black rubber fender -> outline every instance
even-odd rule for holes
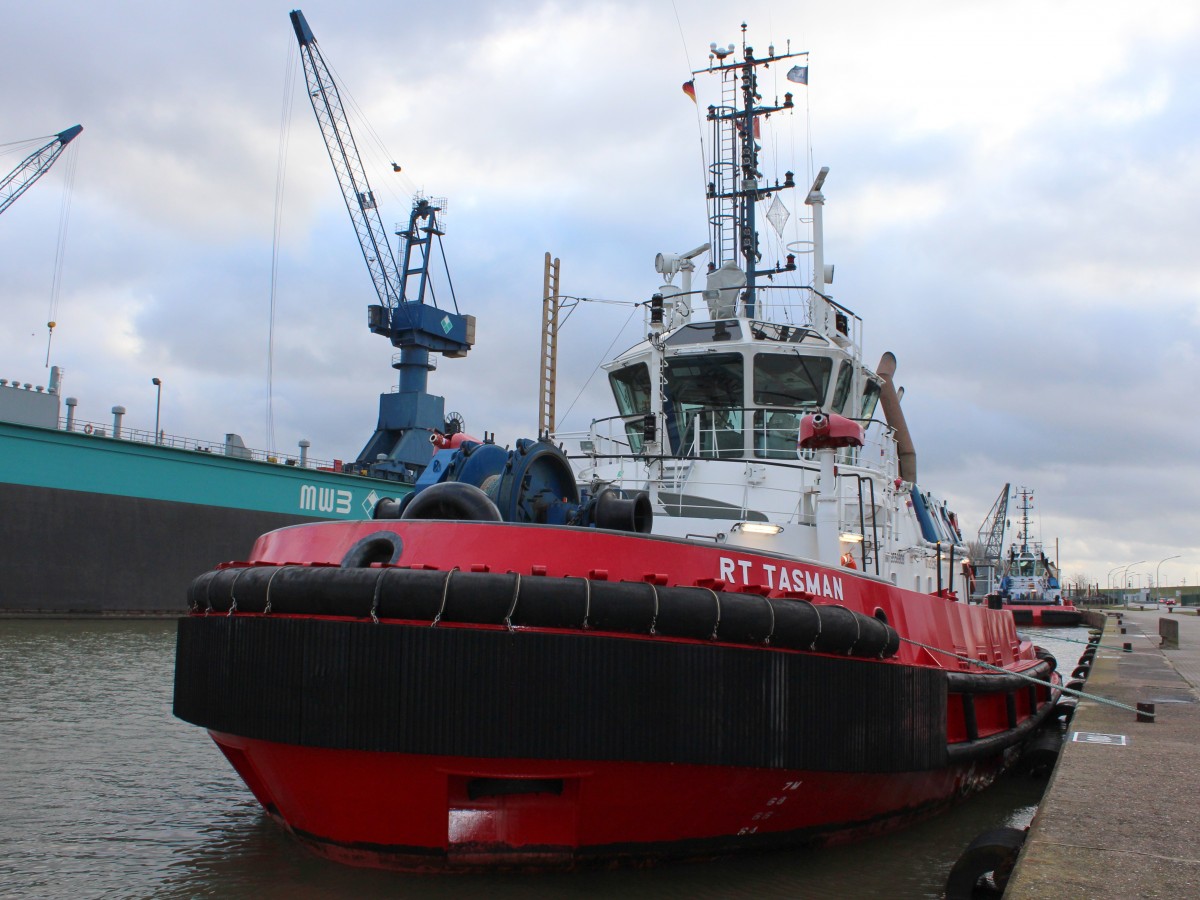
[[[1053,654],[1041,647],[1035,646],[1034,649],[1038,659],[1050,662],[1052,670],[1058,670],[1057,661]]]
[[[868,658],[886,658],[894,655],[901,645],[898,633],[879,619],[839,606],[732,592],[718,592],[705,587],[657,586],[646,582],[596,581],[580,577],[521,576],[515,573],[425,570],[392,566],[402,553],[402,540],[394,533],[383,531],[363,537],[348,553],[340,566],[254,565],[222,567],[197,577],[188,589],[189,608],[198,613],[230,612],[309,616],[340,616],[519,627],[594,630],[806,650]],[[1004,675],[985,676],[1000,689]]]
[[[1078,702],[1077,698],[1071,697],[1061,697],[1056,704],[1052,713],[1052,717],[1063,722],[1065,724],[1070,722],[1077,708]]]
[[[1063,735],[1057,731],[1047,730],[1041,732],[1034,737],[1022,748],[1021,757],[1021,763],[1027,773],[1032,777],[1039,778],[1048,776],[1053,770],[1061,751],[1063,743]]]
[[[973,840],[959,857],[947,878],[945,894],[946,900],[968,900],[981,897],[1002,897],[1027,834],[1026,830],[1009,827],[1004,827],[983,832]]]

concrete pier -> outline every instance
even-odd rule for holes
[[[1142,722],[1135,713],[1082,698],[1067,731],[1067,739],[1004,896],[1008,900],[1096,900],[1100,898],[1200,898],[1200,616],[1164,610],[1122,611],[1122,620],[1108,616],[1100,647],[1096,656],[1083,690],[1135,707],[1140,703],[1154,703],[1154,720]],[[1073,658],[1058,661],[1066,679],[1075,668]],[[1177,647],[1163,646],[1163,639],[1177,635]],[[1169,619],[1171,626],[1160,632],[1159,619]],[[1121,651],[1127,642],[1133,652]]]

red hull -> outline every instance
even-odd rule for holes
[[[1051,665],[1018,637],[1010,614],[902,589],[859,573],[725,547],[583,529],[405,520],[296,526],[262,536],[249,567],[225,569],[228,605],[204,608],[180,624],[175,713],[207,729],[266,810],[315,851],[343,862],[410,870],[552,868],[710,856],[742,850],[853,840],[907,824],[985,786],[1015,758],[1021,742],[1053,706],[1054,691],[968,662],[1045,676]],[[900,648],[886,659],[732,636],[739,615],[775,604],[770,627],[790,604],[884,621],[900,635]],[[597,605],[606,590],[629,591],[658,617],[658,594],[684,588],[700,598],[715,621],[690,638],[650,629],[640,634],[597,627]],[[521,627],[519,613],[535,604],[537,585],[563,578],[593,605],[577,626]],[[422,622],[415,613],[388,619],[389,591],[423,580],[435,586]],[[498,621],[469,618],[477,597],[464,585],[481,576],[503,587]],[[328,574],[367,585],[377,603],[340,611],[330,594]],[[282,585],[320,574],[319,610],[287,611]],[[201,607],[211,599],[211,579],[192,594]]]
[[[498,760],[321,750],[252,740],[214,732],[212,737],[269,812],[315,852],[344,863],[412,871],[499,869],[566,869],[579,866],[707,857],[745,850],[857,840],[901,827],[936,813],[956,799],[988,786],[1002,768],[1001,758],[934,771],[891,774],[841,773],[586,761]],[[561,793],[522,793],[471,799],[467,786],[477,778],[562,781]]]

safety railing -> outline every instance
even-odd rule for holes
[[[299,454],[292,455],[241,446],[220,441],[212,441],[152,431],[121,426],[118,433],[114,434],[112,421],[105,423],[75,419],[68,424],[67,419],[61,418],[59,429],[93,437],[116,439],[128,442],[210,454],[240,459],[292,466],[300,466],[301,462]],[[310,469],[341,471],[342,461],[317,459],[310,456],[304,460],[304,467]]]

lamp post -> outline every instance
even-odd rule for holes
[[[1122,598],[1124,607],[1128,608],[1126,588],[1127,590],[1127,585],[1126,578],[1129,568],[1146,562],[1144,561],[1137,561],[1121,567],[1123,570],[1120,583],[1121,583]]]
[[[161,379],[157,377],[152,377],[152,383],[156,388],[157,392],[156,399],[155,444],[160,443],[160,422],[161,400],[161,393],[162,383]]]
[[[1172,559],[1180,558],[1181,555],[1175,555],[1163,559],[1157,564],[1154,588],[1155,588],[1155,599],[1156,603],[1161,600],[1161,591],[1159,575],[1161,569],[1161,565],[1165,562]]]
[[[1110,590],[1113,586],[1112,574],[1122,567],[1118,565],[1109,571],[1108,575],[1106,577],[1106,585]]]

